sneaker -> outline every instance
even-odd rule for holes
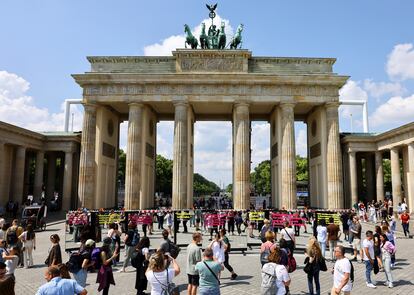
[[[372,288],[376,288],[376,286],[375,285],[371,283],[367,283],[367,287]]]
[[[235,273],[231,275],[231,280],[235,280],[236,279],[238,275]]]
[[[387,280],[385,283],[384,281],[384,286],[389,286],[389,282]]]
[[[388,286],[388,288],[393,288],[393,286],[394,288],[393,283],[389,283]]]

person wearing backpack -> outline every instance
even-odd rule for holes
[[[74,264],[77,264],[79,268],[78,270],[73,272],[73,276],[76,281],[83,287],[87,286],[86,285],[87,278],[88,268],[94,265],[94,261],[92,259],[92,251],[94,247],[95,243],[92,239],[88,239],[84,244],[84,246],[79,249],[78,253],[76,253],[78,258],[76,262],[76,259]],[[71,263],[71,259],[70,257],[70,261]]]
[[[146,275],[147,279],[151,286],[151,295],[171,295],[178,294],[177,288],[173,282],[173,279],[180,274],[180,268],[176,260],[172,256],[166,255],[161,251],[159,250],[150,256],[148,268],[145,275]],[[168,267],[169,264],[172,267]]]
[[[289,221],[285,221],[284,224],[284,228],[280,231],[281,239],[283,239],[285,240],[290,251],[292,255],[295,248],[295,235],[294,231],[290,226],[290,225]]]
[[[136,224],[133,222],[129,222],[128,226],[128,230],[126,234],[124,239],[125,247],[125,259],[123,263],[123,266],[119,272],[125,272],[126,267],[127,267],[129,262],[131,259],[133,253],[140,239]]]
[[[112,266],[113,262],[119,254],[119,253],[116,249],[113,253],[110,248],[112,241],[111,237],[107,237],[103,240],[103,244],[100,250],[100,263],[101,265],[99,269],[96,281],[99,285],[98,288],[98,292],[103,291],[101,295],[108,295],[109,291],[110,285],[115,285],[114,277],[113,275]]]
[[[284,265],[280,264],[281,252],[280,248],[276,247],[277,248],[273,248],[268,258],[269,262],[263,265],[261,273],[262,278],[261,289],[261,295],[283,295],[287,294],[288,290],[291,280],[287,270]]]
[[[6,242],[8,246],[8,247],[19,246],[19,241],[18,237],[23,233],[23,228],[18,225],[18,220],[16,219],[14,219],[12,223],[12,227],[11,225],[6,232]],[[20,251],[20,246],[19,249]]]
[[[262,266],[268,262],[268,258],[271,252],[271,251],[275,246],[274,242],[275,236],[275,234],[271,231],[267,231],[265,234],[265,236],[266,242],[262,243],[260,249],[260,261]]]
[[[33,254],[32,256],[33,250],[37,249],[36,248],[36,241],[35,234],[33,228],[33,227],[30,223],[27,227],[26,231],[25,231],[18,237],[21,241],[23,244],[22,252],[23,250],[23,256],[24,268],[28,268],[32,266],[33,266]]]
[[[391,270],[391,258],[392,256],[395,252],[395,247],[388,239],[386,234],[382,234],[378,237],[380,237],[380,247],[382,255],[382,264],[384,268],[386,279],[385,285],[389,287],[389,288],[393,288],[393,278]]]
[[[333,274],[333,286],[331,291],[331,295],[336,295],[341,294],[342,291],[344,295],[350,295],[351,293],[354,276],[353,275],[353,268],[351,263],[345,256],[345,248],[341,245],[335,246],[335,253],[336,261],[332,272]]]
[[[195,269],[198,274],[200,278],[199,283],[199,295],[220,295],[220,287],[219,274],[225,267],[214,258],[213,251],[211,248],[207,247],[204,251],[203,256],[203,261],[198,262],[195,267]]]

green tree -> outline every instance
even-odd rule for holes
[[[160,155],[157,155],[156,160],[156,169],[155,188],[156,192],[163,192],[164,194],[171,195],[172,193],[172,185],[173,165],[173,161],[164,157]]]
[[[308,181],[308,161],[306,157],[302,157],[298,155],[296,155],[296,180],[299,181]]]
[[[201,175],[197,173],[194,174],[193,186],[194,196],[198,196],[206,194],[210,194],[219,190],[220,189],[215,183],[208,180]]]
[[[227,191],[225,192],[232,193],[233,189],[232,184],[231,182],[230,184],[228,184],[225,190]]]
[[[125,152],[121,149],[119,149],[118,154],[118,178],[117,176],[118,182],[119,182],[123,184],[125,183],[125,179],[126,163],[126,156]]]
[[[266,194],[271,193],[271,177],[270,160],[265,160],[267,161],[260,162],[258,166],[254,168],[254,170],[251,174],[251,182],[253,186],[256,193],[262,194]]]
[[[391,172],[391,163],[390,159],[384,159],[383,161],[383,165],[384,183],[384,192],[392,192]]]

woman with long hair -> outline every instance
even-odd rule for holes
[[[175,259],[168,255],[164,255],[164,252],[159,250],[150,256],[148,268],[146,274],[147,279],[151,286],[151,295],[156,295],[167,294],[166,292],[169,288],[169,284],[172,283],[174,277],[176,277],[180,272],[180,268]],[[172,265],[169,269],[168,265]]]
[[[23,245],[22,252],[23,250],[24,264],[24,268],[28,268],[32,266],[33,266],[33,254],[32,256],[33,250],[37,249],[36,248],[36,242],[35,235],[32,224],[28,224],[28,225],[25,231],[18,237],[21,241]]]
[[[288,272],[285,266],[280,262],[282,253],[279,247],[275,247],[271,252],[268,259],[270,261],[262,266],[262,275],[261,294],[264,295],[275,295],[273,294],[282,295],[287,294],[288,290],[291,280],[289,276]]]
[[[101,266],[98,272],[97,278],[96,282],[99,283],[98,292],[103,290],[102,295],[108,295],[109,293],[110,284],[116,285],[115,284],[114,278],[113,274],[112,267],[113,262],[120,253],[116,251],[112,252],[110,247],[112,242],[112,238],[107,237],[103,240],[103,244],[101,248],[100,259],[101,257]]]
[[[385,234],[389,242],[395,246],[396,246],[394,234],[390,229],[387,223],[384,223],[381,228],[383,233]],[[395,254],[394,252],[391,256],[391,268],[394,268],[395,264],[396,257],[395,259]]]
[[[382,233],[381,227],[377,225],[376,227],[375,225],[375,232],[373,237],[374,245],[374,249],[375,259],[377,260],[379,268],[381,269],[383,268],[381,256],[380,240],[380,236]]]
[[[148,267],[149,257],[150,257],[149,253],[150,241],[148,237],[143,237],[139,242],[135,249],[136,255],[132,257],[134,261],[130,261],[136,266],[136,275],[135,288],[137,291],[137,295],[144,295],[147,288],[148,281],[146,277],[145,273]]]
[[[50,248],[49,249],[49,253],[47,258],[45,262],[46,265],[51,266],[56,266],[61,263],[62,263],[62,259],[61,248],[59,242],[60,242],[60,238],[57,234],[53,234],[50,236],[50,240],[52,244]]]
[[[307,270],[307,279],[309,291],[309,294],[314,295],[313,281],[315,281],[316,295],[320,295],[320,283],[319,279],[320,267],[320,262],[323,258],[321,249],[318,242],[315,237],[311,237],[308,242],[308,244],[305,253],[306,258],[305,261],[305,270]]]
[[[389,288],[393,288],[393,279],[391,271],[391,258],[395,251],[395,247],[388,239],[386,234],[381,234],[380,237],[380,247],[382,255],[382,265],[383,265],[386,278],[386,283],[385,283]]]

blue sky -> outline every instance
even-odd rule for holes
[[[65,98],[81,98],[81,90],[69,75],[89,70],[86,55],[139,55],[169,52],[170,46],[182,47],[181,38],[184,22],[192,28],[196,27],[209,15],[204,1],[45,1],[14,1],[0,2],[0,119],[33,130],[58,129],[63,125],[62,103]],[[368,99],[371,132],[380,132],[414,120],[414,20],[412,16],[414,1],[295,1],[220,1],[216,12],[234,29],[241,22],[245,26],[243,47],[252,51],[254,56],[283,56],[334,57],[338,59],[334,69],[337,73],[351,76],[350,81],[341,92],[341,99]],[[196,123],[196,159],[195,169],[215,181],[228,183],[231,179],[231,124],[222,122]],[[260,122],[253,125],[253,165],[268,157],[268,125]],[[352,113],[354,131],[362,131],[361,114],[358,108],[341,107],[341,131],[351,131],[350,118]],[[159,124],[159,151],[168,157],[172,154],[172,124],[163,122]],[[296,124],[297,153],[304,154],[306,147],[303,124]],[[81,108],[76,108],[75,112],[75,129],[80,127]],[[212,129],[216,130],[215,139],[207,136]],[[212,162],[208,161],[213,157],[218,160]],[[219,142],[215,146],[208,142]]]

